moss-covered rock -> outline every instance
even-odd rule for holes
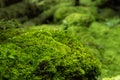
[[[72,25],[83,26],[89,26],[91,22],[93,22],[95,20],[93,16],[88,14],[82,14],[78,13],[74,13],[70,15],[65,18],[64,20],[64,22],[65,20],[68,25]]]
[[[62,31],[50,31],[37,30],[33,31],[30,31],[25,33],[18,36],[16,36],[10,39],[10,43],[4,44],[5,45],[0,45],[0,79],[3,80],[7,79],[12,80],[57,80],[96,80],[96,79],[98,75],[99,77],[101,68],[99,67],[101,66],[98,60],[92,55],[88,52],[84,48],[74,37],[70,36],[69,37],[69,33]]]

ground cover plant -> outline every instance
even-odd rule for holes
[[[27,80],[119,80],[120,70],[120,49],[119,51],[120,45],[120,14],[120,1],[118,0],[60,0],[5,0],[0,0],[0,80],[22,80],[20,79]]]
[[[29,79],[30,80],[48,80],[46,79],[53,80],[58,80],[56,79],[65,80],[76,80],[80,79],[82,80],[93,79],[93,80],[97,79],[98,75],[100,75],[101,71],[101,65],[99,61],[83,47],[79,41],[73,37],[68,35],[68,33],[66,33],[63,31],[51,31],[37,30],[35,31],[29,31],[18,36],[15,36],[8,41],[10,42],[2,45],[0,45],[0,61],[1,59],[0,66],[0,79],[2,80],[6,79],[13,80],[21,80],[21,79],[25,80]]]

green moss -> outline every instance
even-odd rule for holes
[[[0,3],[0,6],[4,5],[6,2],[7,1],[9,5],[6,4],[4,7],[0,8],[0,19],[5,19],[9,20],[10,19],[15,18],[19,20],[23,23],[29,20],[33,19],[37,17],[43,19],[42,21],[47,18],[49,18],[49,15],[51,15],[52,10],[50,11],[46,11],[51,9],[51,6],[54,6],[56,2],[55,0],[50,0],[52,1],[46,0],[42,1],[44,0],[17,0],[19,1],[13,0],[12,0],[10,5],[10,2],[7,0],[1,0],[2,3]],[[37,21],[34,23],[38,23]],[[37,16],[40,15],[40,17]],[[40,19],[39,23],[41,21]]]
[[[68,25],[72,25],[83,26],[89,26],[92,21],[94,21],[94,17],[92,15],[86,14],[74,13],[68,16],[64,19],[67,23]]]
[[[33,3],[30,3],[29,0],[25,1],[21,1],[23,0],[19,1],[18,3],[12,4],[7,7],[0,8],[1,13],[0,14],[0,18],[3,19],[9,20],[15,18],[21,21],[22,23],[28,20],[37,16],[38,16],[38,13],[39,15],[42,10],[43,12],[43,8],[38,9],[40,8],[39,7]]]
[[[23,17],[26,13],[27,9],[26,11],[27,6],[26,8],[27,5],[23,2],[18,2],[20,3],[17,3],[8,7],[2,8],[0,9],[1,13],[0,14],[0,18],[3,19],[3,18],[6,19],[17,18],[22,16]],[[16,8],[15,9],[15,7],[16,7]]]
[[[102,78],[107,77],[112,77],[117,75],[120,74],[119,61],[120,63],[120,56],[119,52],[120,53],[119,49],[120,45],[119,40],[120,42],[120,36],[119,38],[120,34],[119,35],[120,31],[120,27],[116,26],[114,26],[112,27],[107,24],[105,23],[107,22],[93,22],[90,26],[89,28],[84,27],[72,26],[71,26],[67,29],[70,30],[71,33],[75,35],[76,38],[77,36],[77,39],[81,41],[83,45],[97,57],[102,63],[103,64],[102,69],[102,74],[101,76]],[[101,78],[100,80],[102,80]],[[112,22],[111,23],[112,25]]]
[[[99,14],[98,17],[100,20],[111,19],[109,18],[114,17],[118,15],[115,11],[109,8],[103,8],[105,9],[101,9]]]
[[[16,36],[10,39],[11,43],[0,45],[0,79],[2,80],[6,79],[13,80],[22,80],[20,79],[27,80],[74,80],[72,79],[77,80],[79,79],[84,80],[95,80],[100,74],[100,64],[98,60],[85,49],[84,48],[81,44],[81,43],[76,40],[73,36],[69,36],[69,33],[67,33],[63,31],[54,30],[54,31],[37,30],[35,31],[30,31],[25,33],[18,36]]]
[[[95,37],[101,37],[108,33],[109,31],[109,27],[103,23],[95,22],[93,22],[90,27],[89,30],[91,34]]]
[[[68,14],[73,13],[75,11],[76,12],[78,10],[73,7],[63,7],[65,8],[61,7],[63,8],[58,8],[57,11],[56,11],[54,16],[55,22],[60,21],[60,20],[65,18]]]
[[[120,78],[119,74],[118,76],[110,78],[104,78],[101,80],[119,80]]]
[[[2,43],[10,38],[11,38],[16,35],[19,35],[22,31],[23,26],[19,23],[20,22],[14,19],[12,20],[7,20],[9,21],[4,20],[0,20],[0,43]]]
[[[84,14],[88,13],[86,14],[96,15],[96,8],[92,7],[92,9],[88,7],[74,7],[68,6],[66,7],[61,7],[57,9],[54,15],[54,18],[55,22],[60,22],[67,16],[73,13],[80,13]]]

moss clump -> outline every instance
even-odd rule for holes
[[[14,19],[12,20],[0,20],[0,43],[2,43],[12,37],[21,33],[23,31],[19,29],[22,29],[24,27],[19,23],[20,22]]]
[[[16,36],[9,40],[12,42],[2,45],[0,45],[0,79],[2,80],[6,79],[13,80],[22,80],[20,79],[27,80],[76,80],[80,79],[81,80],[96,80],[97,76],[101,75],[100,74],[100,64],[98,60],[84,49],[83,46],[73,37],[68,35],[70,34],[65,32],[59,31],[49,31],[37,30],[35,31],[30,31],[25,33],[18,36]]]
[[[65,8],[61,7],[63,8],[58,8],[56,11],[54,16],[55,22],[57,22],[63,19],[68,15],[74,12],[79,11],[73,7],[63,7]]]
[[[89,31],[93,36],[93,37],[97,38],[98,37],[102,37],[103,35],[107,35],[107,34],[109,31],[109,27],[103,23],[103,24],[97,22],[93,22],[90,27],[89,30]]]
[[[10,5],[11,6],[6,7],[8,6],[1,8],[0,9],[1,13],[0,14],[0,18],[3,19],[9,20],[15,18],[19,20],[23,23],[28,20],[37,16],[41,13],[40,12],[44,11],[43,10],[42,7],[40,10],[38,6],[33,3],[30,3],[29,0],[25,1],[27,0],[23,1],[22,0],[18,2]]]
[[[82,14],[78,13],[74,13],[68,16],[64,19],[67,23],[68,25],[72,25],[85,26],[89,26],[92,21],[94,21],[94,17],[88,14]]]
[[[87,13],[93,15],[97,16],[96,15],[96,8],[92,8],[92,9],[88,7],[73,7],[69,6],[67,7],[61,7],[57,9],[54,15],[54,18],[55,22],[60,22],[67,16],[68,16],[73,13],[83,13],[81,14]]]

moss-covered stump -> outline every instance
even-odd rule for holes
[[[84,26],[89,26],[91,23],[92,22],[95,20],[94,16],[87,14],[73,13],[71,14],[64,19],[64,20],[66,23],[67,24],[71,26],[71,25]]]
[[[70,36],[69,37],[69,33],[60,31],[49,31],[49,32],[41,30],[38,30],[34,31],[30,31],[25,33],[18,36],[16,36],[11,39],[10,38],[10,43],[7,43],[3,45],[0,45],[0,80],[96,80],[96,79],[100,74],[101,69],[99,61],[92,55],[88,52],[84,48],[74,37]]]

